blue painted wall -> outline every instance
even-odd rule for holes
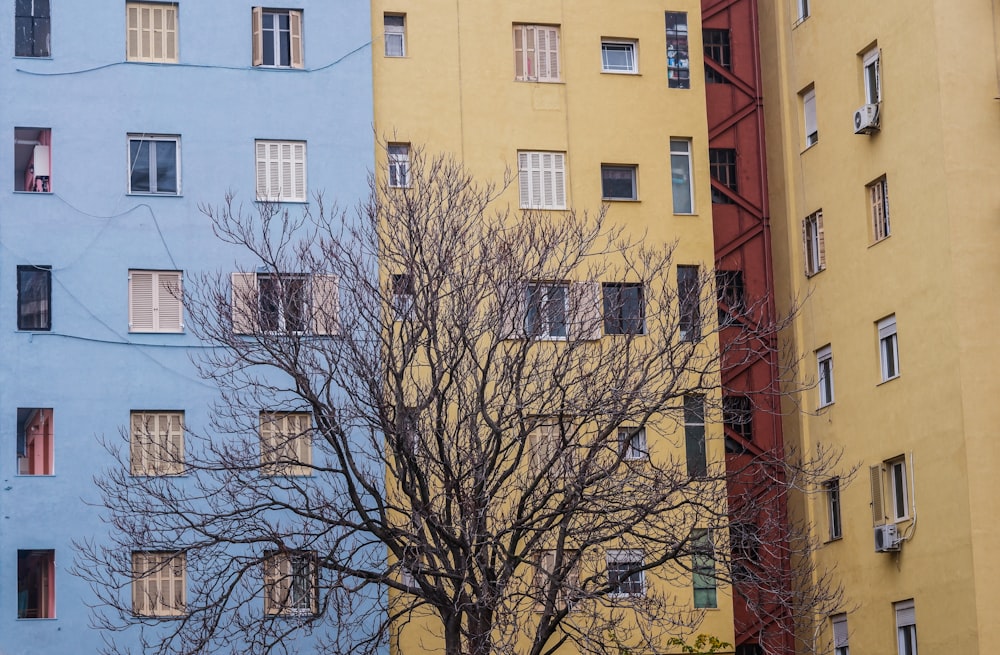
[[[188,427],[206,428],[213,390],[198,379],[188,356],[199,344],[191,334],[133,334],[128,332],[128,269],[183,269],[186,280],[201,271],[228,271],[256,263],[215,239],[198,203],[219,203],[228,189],[250,203],[254,194],[254,138],[307,141],[309,194],[319,191],[349,207],[365,194],[373,153],[370,29],[368,0],[298,0],[290,8],[303,10],[304,70],[251,68],[251,3],[234,0],[182,0],[179,4],[179,64],[125,64],[125,0],[52,1],[51,59],[14,58],[14,0],[0,4],[0,262],[0,654],[96,653],[101,635],[88,626],[92,590],[67,571],[73,560],[72,540],[101,539],[107,527],[98,521],[99,511],[85,502],[99,499],[91,477],[111,461],[96,437],[116,435],[128,422],[131,409],[184,409]],[[173,197],[127,195],[128,133],[180,134],[182,195]],[[56,619],[17,620],[17,549],[54,549],[56,554]],[[16,475],[16,408],[54,408],[55,476],[33,477]],[[19,126],[52,128],[53,194],[13,192],[14,130]],[[16,266],[27,264],[52,265],[52,330],[48,333],[18,332],[16,320]]]

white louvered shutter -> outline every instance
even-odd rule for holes
[[[532,152],[529,157],[529,164],[531,193],[530,206],[534,208],[540,208],[544,206],[544,200],[542,191],[543,183],[542,161],[544,153]]]
[[[571,283],[569,288],[570,296],[570,338],[576,340],[584,340],[589,341],[598,340],[602,337],[603,309],[600,283],[595,281],[585,281],[587,282]]]
[[[559,47],[559,32],[557,27],[540,26],[535,28],[538,35],[538,48],[537,52],[538,68],[537,80],[542,81],[556,81],[560,80]]]
[[[873,526],[885,525],[885,516],[883,495],[882,469],[881,465],[870,466],[870,483],[872,503]]]
[[[137,332],[150,332],[155,330],[154,305],[154,273],[149,271],[129,271],[129,330]]]
[[[292,193],[290,199],[298,201],[306,201],[306,143],[292,143],[292,162],[294,181],[291,187]]]
[[[291,67],[296,68],[304,68],[304,55],[302,35],[302,12],[298,10],[289,10],[290,34],[290,55]]]
[[[231,320],[234,334],[255,334],[258,330],[259,322],[258,318],[259,314],[258,281],[256,273],[231,273]]]
[[[818,252],[817,263],[817,271],[823,270],[826,268],[825,257],[825,240],[823,224],[823,214],[821,210],[816,215]]]
[[[524,25],[515,25],[513,29],[514,50],[515,70],[515,79],[519,80],[523,80],[525,76],[524,55]]]
[[[157,279],[156,292],[156,305],[154,309],[156,321],[156,330],[162,332],[178,332],[183,331],[183,309],[181,272],[160,271],[155,274]]]
[[[553,174],[554,202],[552,207],[559,209],[566,207],[565,172],[565,158],[563,153],[553,153]]]
[[[339,334],[339,309],[338,280],[335,275],[312,275],[311,285],[312,297],[312,327],[314,334],[326,336]]]
[[[520,206],[522,208],[531,208],[530,168],[529,159],[530,153],[524,152],[518,152],[518,159]]]

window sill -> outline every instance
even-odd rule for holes
[[[800,17],[792,23],[792,28],[793,30],[801,25],[807,21],[810,17],[810,15]]]
[[[168,61],[148,60],[134,59],[126,59],[125,63],[129,64],[160,65],[175,66],[180,63],[178,60]]]
[[[565,81],[561,80],[539,80],[523,79],[515,78],[514,81],[519,83],[538,84],[546,84],[565,85]]]
[[[826,409],[834,405],[835,404],[835,400],[817,406],[816,411],[821,411]]]
[[[28,621],[32,622],[39,621],[54,621],[58,620],[57,617],[19,617],[15,620],[20,621]]]
[[[897,375],[890,378],[885,379],[879,382],[876,386],[881,386],[896,380],[900,378],[900,375],[897,374]],[[902,519],[900,520],[904,520],[906,519]]]
[[[817,141],[811,144],[807,144],[805,148],[800,152],[800,155],[804,154],[809,151],[818,146],[818,139]]]
[[[673,214],[674,216],[689,217],[699,217],[699,213],[690,212],[686,213],[682,212],[674,212]]]
[[[522,210],[543,211],[568,211],[568,207],[542,207],[526,206],[522,206],[518,208]]]
[[[42,333],[40,334],[52,333],[51,328],[37,328],[33,329],[29,328],[18,328],[15,332],[29,334],[33,334]]]
[[[142,335],[146,334],[151,335],[183,335],[187,333],[183,330],[135,330],[129,329],[127,333],[135,335]]]
[[[254,200],[258,203],[277,204],[308,204],[309,201],[305,199],[297,200],[299,199],[277,199],[259,198],[259,197]]]
[[[825,267],[810,273],[806,273],[806,279],[810,279],[818,275],[826,270],[826,268]]]
[[[880,239],[876,240],[872,242],[868,245],[868,248],[871,248],[888,240],[891,236],[891,234],[888,235]]]
[[[641,74],[637,71],[618,71],[602,69],[601,73],[603,74],[625,76],[641,77]]]
[[[51,196],[55,193],[51,191],[38,191],[18,190],[13,191],[14,194],[35,195],[40,195]]]
[[[15,473],[15,477],[20,478],[51,478],[56,477],[54,473],[46,474]]]
[[[250,69],[256,70],[279,71],[289,71],[308,72],[304,66],[305,65],[299,67],[291,66],[269,65],[262,65],[252,65]]]
[[[54,59],[51,55],[49,56],[21,56],[15,55],[13,59],[20,60],[48,60],[50,61]]]
[[[138,192],[129,191],[125,194],[128,196],[135,197],[176,197],[178,198],[183,197],[183,194],[177,193],[160,193]]]
[[[602,202],[612,202],[633,203],[637,203],[641,200],[637,198],[616,198],[602,197]]]

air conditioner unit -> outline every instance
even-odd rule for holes
[[[50,147],[46,145],[35,145],[33,151],[33,170],[35,177],[50,177]]]
[[[900,550],[901,541],[895,524],[885,524],[887,525],[875,526],[874,532],[875,552],[890,552]]]
[[[880,104],[865,104],[854,112],[854,128],[855,134],[870,134],[880,129]]]

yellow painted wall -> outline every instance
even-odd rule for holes
[[[818,390],[804,391],[798,399],[805,414],[791,412],[785,435],[808,451],[820,444],[844,449],[843,466],[860,465],[858,477],[843,492],[844,538],[824,545],[817,558],[836,569],[847,590],[851,652],[895,652],[894,601],[914,598],[921,653],[985,652],[1000,636],[996,612],[1000,571],[994,554],[998,536],[996,472],[1000,454],[994,434],[1000,415],[994,371],[1000,350],[995,334],[1000,312],[990,293],[1000,276],[994,245],[1000,234],[1000,187],[991,181],[1000,164],[1000,103],[997,99],[995,1],[912,0],[812,2],[812,16],[797,25],[795,0],[761,0],[771,209],[779,300],[787,308],[796,297],[803,305],[789,338],[800,361],[800,384],[816,381],[815,349],[832,344],[836,403],[816,415]],[[911,502],[916,504],[916,520],[899,524],[912,533],[899,554],[875,554],[867,467],[904,453],[912,459]],[[882,130],[872,137],[853,134],[852,112],[864,103],[861,54],[876,42],[882,53]],[[827,269],[809,279],[804,274],[801,220],[822,207],[824,218]],[[901,377],[881,384],[875,321],[894,313],[897,321]],[[891,237],[873,244],[865,185],[884,174],[889,182]],[[806,151],[799,92],[815,84],[819,141]],[[822,540],[828,535],[826,503],[821,495],[804,504]]]
[[[652,240],[679,243],[676,264],[714,264],[704,91],[699,0],[635,1],[620,5],[598,0],[507,0],[498,3],[478,0],[375,0],[372,7],[375,131],[385,142],[408,142],[431,153],[450,152],[463,160],[466,167],[481,179],[500,180],[507,169],[516,175],[518,150],[549,150],[566,152],[568,206],[596,212],[601,206],[601,163],[638,165],[638,202],[610,202],[610,220]],[[557,83],[515,82],[512,27],[516,23],[559,25],[561,81]],[[692,59],[690,89],[668,89],[666,75],[664,11],[687,11]],[[671,136],[692,140],[695,190],[695,215],[673,214],[669,148]],[[638,75],[601,73],[601,37],[638,39]],[[406,57],[386,58],[381,38],[384,14],[406,14]],[[700,630],[733,642],[732,603],[725,588],[719,588],[720,610],[710,610]],[[397,646],[405,653],[434,647],[434,635],[411,625]],[[720,464],[724,455],[720,424],[708,429],[709,457]],[[518,202],[516,178],[504,199],[516,209]],[[378,167],[385,168],[385,152],[377,151]],[[691,589],[678,589],[679,597],[691,596]]]

